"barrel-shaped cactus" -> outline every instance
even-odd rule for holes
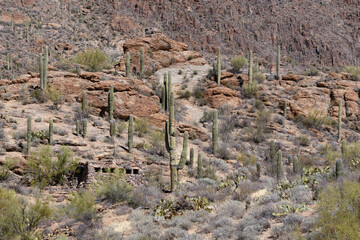
[[[190,150],[190,155],[189,168],[193,169],[191,168],[193,168],[194,160],[194,150],[192,147]]]
[[[29,155],[30,151],[32,138],[32,116],[30,115],[28,116],[27,125],[27,152]]]
[[[343,174],[343,168],[344,168],[342,159],[338,158],[340,159],[336,159],[335,174],[337,179],[338,178]]]
[[[131,152],[133,147],[133,117],[132,113],[129,117],[128,133],[128,148],[129,152]]]
[[[111,119],[113,120],[110,120],[110,135],[111,137],[115,136],[116,124],[115,119]]]
[[[250,50],[249,55],[249,65],[248,76],[249,80],[247,81],[252,82],[253,78],[253,54],[252,50]]]
[[[276,167],[277,171],[277,180],[280,181],[281,181],[282,177],[283,177],[283,173],[282,158],[282,152],[280,149],[278,152],[277,169]]]
[[[108,96],[108,106],[109,116],[109,120],[113,120],[113,116],[114,104],[114,86],[112,85],[110,85],[110,90]]]
[[[340,143],[341,139],[341,126],[342,122],[341,118],[342,112],[342,101],[340,98],[339,102],[339,106],[338,117],[338,140]]]
[[[50,145],[52,144],[53,138],[53,119],[50,119],[49,122],[49,133],[48,140]]]
[[[144,71],[144,47],[141,47],[140,58],[140,76],[143,77]]]
[[[213,149],[213,153],[216,155],[218,151],[218,114],[217,109],[215,109],[213,115],[213,122],[212,135]]]
[[[126,55],[126,77],[128,77],[129,79],[130,75],[130,54],[129,51]]]
[[[83,119],[83,125],[82,134],[84,138],[86,137],[87,133],[87,119]]]
[[[203,171],[202,156],[200,152],[198,154],[197,169],[197,178],[199,179],[203,177]]]
[[[221,50],[219,47],[218,51],[217,64],[217,84],[220,85],[221,75]]]

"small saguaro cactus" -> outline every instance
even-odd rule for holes
[[[280,45],[278,45],[277,50],[277,64],[276,71],[277,79],[280,79],[280,64],[281,58]]]
[[[192,147],[190,150],[190,155],[189,168],[193,169],[191,168],[193,168],[194,160],[194,150]]]
[[[299,171],[299,165],[298,158],[296,155],[293,159],[293,173],[297,174]]]
[[[213,122],[212,133],[212,137],[213,153],[216,155],[218,151],[218,114],[217,109],[215,109],[213,115]]]
[[[336,164],[335,168],[336,166],[335,172],[336,178],[340,177],[343,173],[343,163],[342,159],[338,158],[337,160],[336,158]]]
[[[81,107],[83,114],[86,110],[86,97],[85,92],[83,89],[82,96],[82,103]]]
[[[47,87],[47,74],[48,62],[49,50],[47,45],[45,48],[44,62],[43,65],[43,88],[46,89]]]
[[[115,134],[116,124],[115,119],[111,119],[113,120],[110,120],[110,135],[111,137],[115,136]]]
[[[49,139],[49,143],[51,146],[53,139],[53,119],[50,119],[49,122],[49,137],[48,141]]]
[[[112,85],[110,85],[110,90],[108,96],[108,106],[109,116],[109,120],[112,120],[113,118],[114,102],[114,86]]]
[[[277,180],[280,181],[282,179],[283,175],[282,157],[282,152],[280,149],[278,152],[277,168]]]
[[[177,168],[180,169],[181,169],[185,166],[187,159],[188,143],[188,133],[189,132],[185,131],[183,139],[183,149],[181,155],[180,161]]]
[[[341,139],[341,126],[342,122],[341,118],[342,112],[342,101],[340,98],[339,102],[339,106],[338,117],[338,140],[340,143]]]
[[[197,170],[197,178],[199,179],[203,177],[203,171],[202,156],[200,152],[198,153]]]
[[[284,116],[286,119],[287,109],[287,101],[285,98],[284,103],[284,109],[283,110]]]
[[[219,47],[218,51],[217,64],[217,84],[220,85],[221,75],[221,50]]]
[[[133,147],[133,117],[132,113],[129,117],[128,133],[128,148],[129,152],[131,152]]]
[[[87,132],[87,119],[83,119],[83,127],[82,134],[85,139]]]
[[[275,151],[275,144],[274,140],[271,140],[270,144],[269,159],[272,163],[273,162],[276,154]]]
[[[141,47],[140,60],[140,75],[142,78],[144,71],[144,47]]]
[[[79,136],[80,134],[80,124],[81,126],[80,121],[76,121],[76,135]]]
[[[44,70],[43,62],[43,58],[42,54],[40,54],[39,59],[39,65],[40,81],[40,87],[42,91],[44,88],[44,77],[43,75],[44,73],[43,68]]]
[[[129,51],[126,55],[126,77],[129,78],[130,76],[130,55]]]
[[[347,144],[346,140],[342,140],[341,149],[341,150],[343,157],[346,153],[347,148]]]
[[[261,166],[259,162],[256,163],[257,177],[260,178],[261,176]]]
[[[249,80],[247,81],[252,82],[253,78],[253,54],[252,50],[250,50],[249,55],[249,65],[248,76]]]
[[[29,155],[30,151],[32,138],[32,116],[30,115],[28,116],[27,125],[27,152]]]

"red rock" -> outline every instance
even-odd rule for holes
[[[359,98],[358,93],[352,90],[347,90],[345,93],[345,100],[351,101],[355,101],[356,102]]]
[[[291,81],[295,81],[297,82],[304,79],[304,76],[292,74],[290,74],[282,76],[282,80]]]

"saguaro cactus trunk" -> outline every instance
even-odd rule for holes
[[[221,51],[219,47],[218,51],[217,66],[217,84],[220,85],[221,75]]]
[[[112,85],[110,85],[110,89],[108,97],[108,106],[109,116],[109,120],[113,120],[113,116],[114,104],[114,86]]]
[[[133,147],[133,115],[131,114],[129,118],[128,134],[128,148],[129,152],[131,152]]]
[[[27,152],[29,155],[30,151],[32,138],[32,116],[30,115],[28,116],[27,127]]]
[[[213,153],[216,155],[218,151],[218,114],[217,109],[215,109],[213,115],[213,124],[212,133],[213,149]]]

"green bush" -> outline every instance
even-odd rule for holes
[[[44,186],[49,185],[64,184],[69,176],[73,175],[78,166],[77,161],[73,156],[73,152],[67,147],[62,147],[60,152],[55,158],[50,146],[45,146],[38,152],[32,152],[30,156],[29,160],[26,166],[26,173],[30,176],[32,184],[36,185],[41,188],[46,187]]]
[[[298,116],[297,115],[296,120],[302,122],[305,126],[310,127],[317,128],[321,128],[323,125],[332,126],[337,122],[330,117],[329,117],[324,110],[314,109],[310,109],[310,110],[307,115],[308,116]]]
[[[360,193],[360,184],[356,182],[347,181],[342,184],[337,186],[331,185],[325,190],[320,195],[318,206],[319,217],[318,221],[320,228],[321,226],[322,239],[360,239],[360,203],[359,199]]]
[[[233,69],[235,72],[239,72],[244,66],[248,64],[248,62],[247,58],[242,55],[238,55],[231,59],[231,64],[233,68]]]
[[[263,83],[266,79],[266,77],[263,73],[259,72],[256,72],[254,75],[254,79],[259,83]]]
[[[125,179],[117,178],[113,179],[110,179],[103,182],[100,188],[99,193],[100,196],[114,203],[123,201],[127,201],[130,197],[133,190],[133,187],[126,182]]]
[[[189,98],[190,100],[191,94],[189,90],[185,90],[187,91],[181,91],[177,92],[177,93],[179,97],[179,98],[188,100]]]
[[[49,85],[46,89],[46,98],[50,100],[53,104],[56,109],[59,110],[64,102],[64,99],[62,91],[60,90],[55,89],[53,85]]]
[[[134,129],[136,133],[137,133],[139,137],[142,137],[149,132],[150,128],[150,126],[149,122],[147,118],[136,118],[134,122]]]
[[[358,142],[350,143],[352,144],[346,143],[343,146],[342,155],[342,159],[343,159],[345,164],[352,167],[357,168],[359,168],[360,164],[360,141],[356,141]]]
[[[304,74],[307,76],[318,76],[319,74],[319,70],[313,67],[312,67],[308,69],[307,69]]]
[[[29,203],[23,199],[18,198],[13,190],[8,190],[0,187],[0,208],[1,212],[0,217],[0,239],[20,239],[25,240],[42,239],[42,234],[39,228],[38,228],[40,224],[50,219],[51,215],[51,210],[47,203],[44,202],[39,199],[36,199],[35,203]]]
[[[76,192],[72,193],[70,197],[69,196],[70,201],[67,206],[67,210],[70,216],[78,220],[85,221],[90,221],[96,217],[95,199],[95,195],[92,192],[84,190],[78,193]]]
[[[244,85],[243,86],[243,93],[245,97],[250,98],[255,97],[257,95],[258,85],[256,82],[257,81],[252,81]]]
[[[108,55],[97,48],[89,48],[91,49],[87,49],[83,52],[78,53],[75,57],[74,62],[83,65],[87,67],[87,70],[92,71],[99,71],[103,69],[106,69],[111,68],[111,61]]]
[[[340,152],[335,148],[332,146],[328,144],[327,144],[319,148],[320,154],[325,158],[325,162],[328,164],[335,164],[336,159],[342,157]]]
[[[343,70],[351,75],[351,80],[356,81],[360,81],[360,67],[356,66],[346,66]]]
[[[310,142],[308,137],[306,136],[301,136],[296,139],[298,140],[300,145],[303,146],[309,146],[309,142]]]

